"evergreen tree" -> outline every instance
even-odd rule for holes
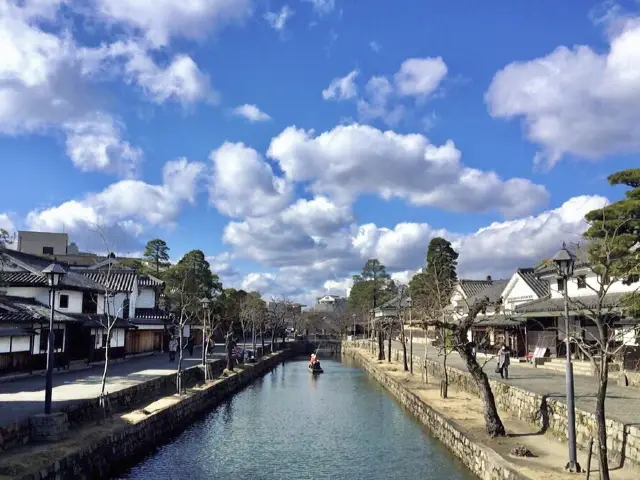
[[[164,240],[160,239],[153,239],[148,242],[145,247],[144,258],[148,260],[155,268],[156,275],[159,275],[160,268],[169,267],[169,248]]]

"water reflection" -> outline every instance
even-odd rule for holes
[[[271,380],[259,380],[216,409],[120,478],[134,480],[151,479],[192,480],[227,479],[276,480],[285,479],[304,480],[340,479],[351,480],[385,480],[392,479],[457,480],[475,478],[453,458],[451,454],[402,411],[400,406],[359,368],[331,360],[324,360],[329,367],[323,375],[310,375],[306,360],[290,362],[271,373]]]

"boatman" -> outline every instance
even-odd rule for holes
[[[311,354],[310,362],[309,366],[311,367],[315,364],[316,360],[316,354],[314,353]]]

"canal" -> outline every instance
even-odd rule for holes
[[[272,480],[279,479],[312,480],[330,479],[359,480],[418,479],[465,480],[475,478],[455,457],[402,409],[400,405],[362,369],[347,361],[323,360],[324,375],[312,376],[307,369],[306,360],[295,360],[280,366],[217,407],[170,442],[117,478],[134,480],[141,479],[165,479],[180,480],[229,479]]]

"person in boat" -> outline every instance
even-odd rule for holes
[[[312,353],[310,358],[309,367],[312,368],[313,368],[316,362],[317,362],[317,358],[315,353]]]

